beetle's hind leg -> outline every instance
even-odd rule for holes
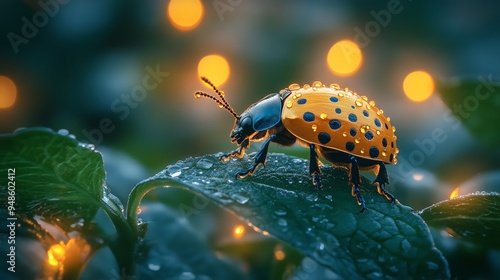
[[[376,178],[373,183],[377,185],[377,190],[380,195],[382,195],[388,200],[392,203],[395,203],[395,197],[386,190],[385,187],[386,183],[388,186],[389,182],[389,179],[386,168],[384,163],[380,162],[379,164],[378,162],[379,167],[379,171]]]
[[[365,201],[363,197],[360,192],[359,185],[361,181],[359,169],[359,166],[357,160],[354,156],[350,156],[349,161],[350,159],[351,166],[349,175],[350,182],[352,185],[352,196],[356,198],[357,202],[362,208],[363,209],[359,212],[365,212],[363,211],[367,210]]]
[[[313,185],[319,189],[323,188],[322,187],[321,179],[320,177],[321,171],[319,167],[318,159],[318,155],[315,149],[315,145],[313,144],[309,144],[310,151],[309,170]]]

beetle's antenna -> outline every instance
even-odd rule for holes
[[[201,77],[202,80],[207,84],[211,86],[216,93],[217,93],[221,100],[217,99],[216,97],[201,91],[197,91],[194,96],[197,98],[205,97],[211,99],[217,103],[219,108],[223,108],[227,110],[230,113],[237,119],[241,118],[238,115],[226,100],[224,96],[224,92],[220,91],[216,86],[205,77]]]

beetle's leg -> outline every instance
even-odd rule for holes
[[[249,139],[245,139],[236,150],[232,151],[229,153],[222,155],[219,159],[222,161],[227,161],[233,157],[236,156],[239,158],[243,157],[246,148],[248,148],[249,144]]]
[[[352,196],[356,197],[357,202],[362,208],[363,209],[359,212],[365,212],[363,211],[367,210],[364,199],[360,192],[359,185],[361,181],[359,170],[358,162],[354,156],[350,156],[351,167],[350,170],[350,181],[352,185]]]
[[[321,171],[319,167],[318,160],[318,155],[315,149],[315,145],[314,144],[310,144],[309,146],[310,150],[309,171],[312,178],[312,182],[314,186],[320,189],[322,188],[322,185],[320,177]]]
[[[386,168],[384,163],[379,163],[379,171],[376,178],[373,183],[377,183],[377,190],[380,195],[382,195],[392,203],[395,203],[395,197],[386,190],[385,187],[386,183],[388,186],[389,182],[389,179]]]
[[[275,139],[276,135],[273,134],[267,139],[265,141],[262,146],[262,147],[258,153],[256,154],[254,163],[252,167],[247,170],[241,171],[236,174],[236,178],[243,178],[254,173],[257,167],[261,164],[265,166],[265,163],[268,152],[269,143]]]

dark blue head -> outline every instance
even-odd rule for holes
[[[203,81],[211,86],[220,98],[220,100],[213,96],[199,91],[195,93],[196,98],[206,97],[215,101],[219,106],[219,108],[224,108],[233,115],[236,119],[233,129],[230,135],[231,139],[231,142],[240,144],[247,139],[253,139],[257,140],[256,136],[260,135],[265,136],[265,131],[280,123],[281,119],[282,100],[280,94],[270,94],[259,101],[249,106],[239,117],[235,112],[233,108],[228,104],[224,97],[224,94],[220,91],[206,78],[202,77]]]

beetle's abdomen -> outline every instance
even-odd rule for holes
[[[314,82],[311,86],[307,84],[301,87],[297,84],[292,84],[286,89],[292,92],[283,102],[282,116],[282,123],[292,134],[303,141],[352,154],[359,157],[393,164],[397,163],[397,155],[398,151],[396,144],[395,127],[391,125],[390,118],[386,117],[381,109],[377,108],[374,101],[369,101],[366,96],[360,96],[346,88],[342,89],[336,84],[325,86],[319,82]]]

